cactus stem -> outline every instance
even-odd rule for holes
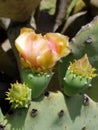
[[[49,91],[46,91],[44,94],[44,96],[49,97],[50,94]]]
[[[59,118],[60,118],[64,116],[64,110],[60,110],[58,114]]]
[[[38,113],[38,110],[33,108],[31,111],[31,113],[30,113],[32,117],[36,117]]]

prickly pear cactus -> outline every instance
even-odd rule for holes
[[[64,75],[69,65],[69,62],[75,60],[73,59],[78,59],[82,57],[85,54],[87,54],[90,62],[94,67],[98,70],[98,42],[97,33],[98,35],[98,16],[96,16],[91,22],[81,28],[80,30],[76,35],[70,42],[70,47],[72,51],[72,54],[71,54],[67,57],[64,59],[63,58],[63,62],[59,64],[59,77],[61,85],[62,86],[63,79],[60,78],[65,76]],[[93,88],[91,90],[89,89],[87,93],[89,93],[87,94],[95,100],[98,101],[97,91],[98,77],[97,77],[93,80],[92,84]],[[65,69],[65,72],[64,71]]]
[[[1,64],[1,68],[0,73],[4,73],[5,70],[11,79],[6,81],[8,82],[4,84],[10,86],[5,93],[3,101],[7,100],[7,105],[3,106],[6,107],[8,105],[10,106],[4,114],[2,105],[0,111],[0,130],[98,130],[98,103],[93,100],[98,101],[98,97],[97,94],[98,90],[97,86],[98,82],[98,47],[98,37],[97,39],[98,31],[98,15],[96,18],[86,25],[82,27],[78,33],[73,38],[63,35],[59,33],[47,33],[44,35],[36,33],[36,31],[25,27],[21,29],[19,37],[14,41],[15,43],[14,49],[12,43],[12,49],[17,51],[18,55],[16,62],[20,61],[19,67],[19,72],[21,80],[13,80],[13,73],[9,73],[12,72],[6,68],[11,66],[13,62],[10,63],[11,59],[9,62],[10,57],[4,51],[3,53],[1,47],[1,54],[6,54],[4,55],[7,59],[9,66],[2,66],[5,64]],[[75,6],[77,2],[85,2],[78,0],[72,0],[71,4],[65,14],[66,15],[65,19],[66,19],[65,23],[68,29],[74,20],[83,15],[87,12],[78,12],[86,6],[86,1],[84,6],[78,10],[75,8],[78,6]],[[53,85],[52,91],[56,86],[55,92],[50,92],[51,89],[47,87],[49,87],[52,76],[56,75],[54,85],[52,81],[51,84]],[[88,88],[92,85],[93,87],[90,91]],[[3,83],[1,81],[0,85],[3,86]],[[78,26],[82,26],[80,22]],[[16,17],[11,17],[17,20]],[[40,1],[41,0],[37,0],[39,4]],[[77,31],[76,27],[74,30]],[[71,31],[74,35],[72,29]],[[13,66],[11,69],[15,68]],[[60,81],[60,86],[58,85]],[[70,15],[75,14],[76,15]]]
[[[6,96],[7,96],[6,100],[10,100],[9,101],[12,105],[13,108],[20,108],[24,107],[27,108],[30,103],[31,99],[31,89],[28,88],[27,85],[16,82],[17,83],[12,84],[11,87],[7,93],[6,91]]]
[[[28,109],[18,109],[12,113],[13,114],[7,116],[4,122],[5,122],[5,129],[8,130],[49,130],[92,130],[92,129],[96,130],[98,127],[98,104],[96,103],[88,97],[89,96],[84,95],[84,99],[82,96],[78,95],[74,96],[70,98],[68,97],[64,97],[62,93],[61,92],[51,93],[52,92],[48,93],[49,92],[45,93],[45,98],[44,96],[43,100],[37,101],[32,101]]]
[[[73,53],[75,57],[78,57],[84,54],[85,53],[87,53],[90,61],[93,66],[98,70],[98,48],[97,50],[98,46],[98,40],[97,36],[98,30],[98,16],[96,16],[92,22],[82,27],[82,28],[78,33],[72,40],[70,44],[70,46],[72,49]],[[88,94],[94,99],[97,101],[98,99],[97,92],[96,94],[98,82],[98,77],[96,77],[93,81],[92,86],[93,86],[92,90],[89,90]]]
[[[90,87],[91,87],[92,84],[91,83],[92,79],[98,75],[95,73],[96,69],[92,67],[90,63],[89,62],[87,55],[85,54],[81,59],[77,60],[75,60],[72,64],[70,61],[70,66],[69,66],[67,71],[66,72],[64,79],[64,85],[63,89],[64,93],[68,95],[69,96],[71,96],[77,93],[81,92],[86,89]]]

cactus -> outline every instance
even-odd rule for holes
[[[11,87],[7,93],[6,91],[6,96],[7,96],[6,100],[10,100],[9,101],[12,105],[13,108],[18,108],[16,107],[20,108],[24,107],[28,107],[29,103],[30,105],[31,97],[31,89],[30,89],[24,84],[22,84],[17,82],[13,84],[11,84]]]
[[[96,72],[95,74],[96,69],[92,67],[90,63],[89,62],[87,55],[84,56],[80,59],[79,60],[75,60],[74,63],[71,63],[70,61],[70,66],[69,66],[67,71],[66,72],[64,79],[64,88],[63,86],[64,93],[70,96],[71,96],[82,91],[91,86],[91,82],[93,77],[97,76]]]
[[[96,16],[91,22],[81,28],[79,32],[75,35],[76,36],[72,38],[69,45],[72,51],[72,55],[71,53],[68,57],[64,58],[62,63],[60,63],[58,68],[59,74],[59,80],[62,87],[64,81],[63,81],[62,77],[63,78],[69,65],[69,62],[72,61],[74,60],[72,59],[77,59],[81,58],[84,54],[87,54],[90,62],[91,63],[93,67],[97,69],[97,73],[98,71],[98,48],[97,50],[98,46],[98,40],[97,36],[98,30],[98,16]],[[92,83],[93,88],[88,90],[87,89],[87,94],[95,100],[97,101],[98,100],[97,91],[98,77],[95,77]]]
[[[78,33],[72,40],[70,44],[70,46],[72,49],[73,53],[75,57],[79,57],[86,53],[87,53],[88,56],[91,63],[97,70],[98,73],[98,49],[97,50],[98,46],[98,40],[97,36],[98,30],[98,16],[96,16],[90,23],[82,27],[82,28]],[[86,93],[95,100],[96,100],[97,102],[98,98],[96,91],[97,91],[98,77],[97,77],[93,80],[92,84],[93,88]]]
[[[70,52],[68,37],[60,34],[58,33],[47,33],[47,34],[43,36],[40,34],[36,34],[34,30],[29,28],[22,28],[20,34],[16,40],[15,39],[15,44],[18,51],[19,52],[22,65],[21,75],[22,77],[23,82],[25,82],[32,91],[32,98],[38,98],[44,91],[46,89],[53,74],[52,72],[53,68],[56,64],[56,62],[60,60],[62,57],[67,56]]]
[[[98,122],[97,124],[98,116],[98,104],[96,103],[87,96],[85,95],[84,101],[82,96],[78,95],[72,97],[70,98],[62,96],[64,95],[60,92],[53,93],[49,92],[51,93],[46,93],[44,99],[40,101],[32,101],[31,104],[28,109],[18,109],[15,111],[14,111],[12,115],[7,115],[6,120],[5,119],[6,124],[5,128],[8,130],[15,130],[19,129],[24,130],[65,130],[88,130],[92,130],[92,129],[96,130],[98,127]]]
[[[41,96],[41,94],[43,94],[49,83],[53,75],[53,72],[48,73],[44,74],[39,74],[35,73],[28,69],[23,69],[22,72],[22,76],[23,80],[30,89],[32,90],[31,95],[32,99],[35,99]]]
[[[45,34],[39,34],[34,30],[30,28],[23,27],[20,32],[20,35],[14,40],[15,44],[11,43],[12,47],[11,48],[15,54],[15,66],[14,68],[13,59],[9,56],[11,55],[6,53],[10,50],[4,51],[5,48],[3,44],[1,44],[1,53],[4,57],[5,60],[0,60],[4,62],[4,63],[0,65],[0,72],[2,79],[0,77],[0,96],[2,97],[0,100],[1,101],[0,108],[0,130],[93,130],[91,129],[97,130],[98,126],[98,102],[97,104],[98,98],[97,94],[98,90],[97,88],[98,80],[98,45],[98,41],[97,37],[98,31],[98,16],[89,23],[81,28],[75,36],[71,40],[71,37],[57,33],[49,32]],[[66,26],[70,31],[69,27],[74,20],[83,15],[87,12],[78,12],[83,9],[85,5],[88,9],[88,6],[93,5],[91,0],[89,4],[83,0],[72,0],[72,1],[68,8],[67,8],[66,4],[62,5],[67,9],[65,15],[65,22]],[[19,72],[19,78],[16,77],[18,74],[9,72]],[[9,71],[12,69],[17,67],[17,71]],[[71,30],[74,36],[73,30],[78,31],[75,27]],[[2,88],[4,88],[4,84],[7,88],[2,91]],[[5,80],[8,75],[9,79]],[[95,86],[91,89],[87,89],[92,87],[91,86]],[[51,90],[55,90],[55,92],[51,92]],[[80,21],[79,26],[82,26]],[[15,34],[14,38],[10,38],[13,39],[17,36]],[[52,79],[50,78],[55,78],[56,80]],[[50,88],[52,83],[52,89]],[[8,60],[5,62],[6,58]],[[3,78],[2,76],[7,76]],[[16,51],[18,55],[17,57]],[[7,68],[11,68],[10,70]],[[67,32],[67,30],[64,31]]]

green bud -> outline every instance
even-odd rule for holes
[[[9,101],[12,105],[13,108],[27,108],[29,106],[31,99],[31,89],[27,87],[24,83],[22,84],[17,82],[13,84],[11,84],[11,87],[7,93],[6,91],[6,96],[7,96],[6,100],[10,100]]]
[[[94,68],[92,68],[91,64],[89,62],[87,55],[85,55],[85,56],[78,60],[75,60],[74,63],[70,63],[70,65],[65,75],[64,80],[64,87],[63,89],[65,94],[71,96],[84,90],[90,86],[91,86],[91,84],[92,78],[96,76],[97,74],[95,72],[96,69]]]

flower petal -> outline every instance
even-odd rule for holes
[[[68,43],[69,38],[66,36],[62,35],[59,33],[48,33],[44,36],[48,41],[49,47],[58,54],[59,57],[63,57],[68,55],[70,53],[70,49]]]

